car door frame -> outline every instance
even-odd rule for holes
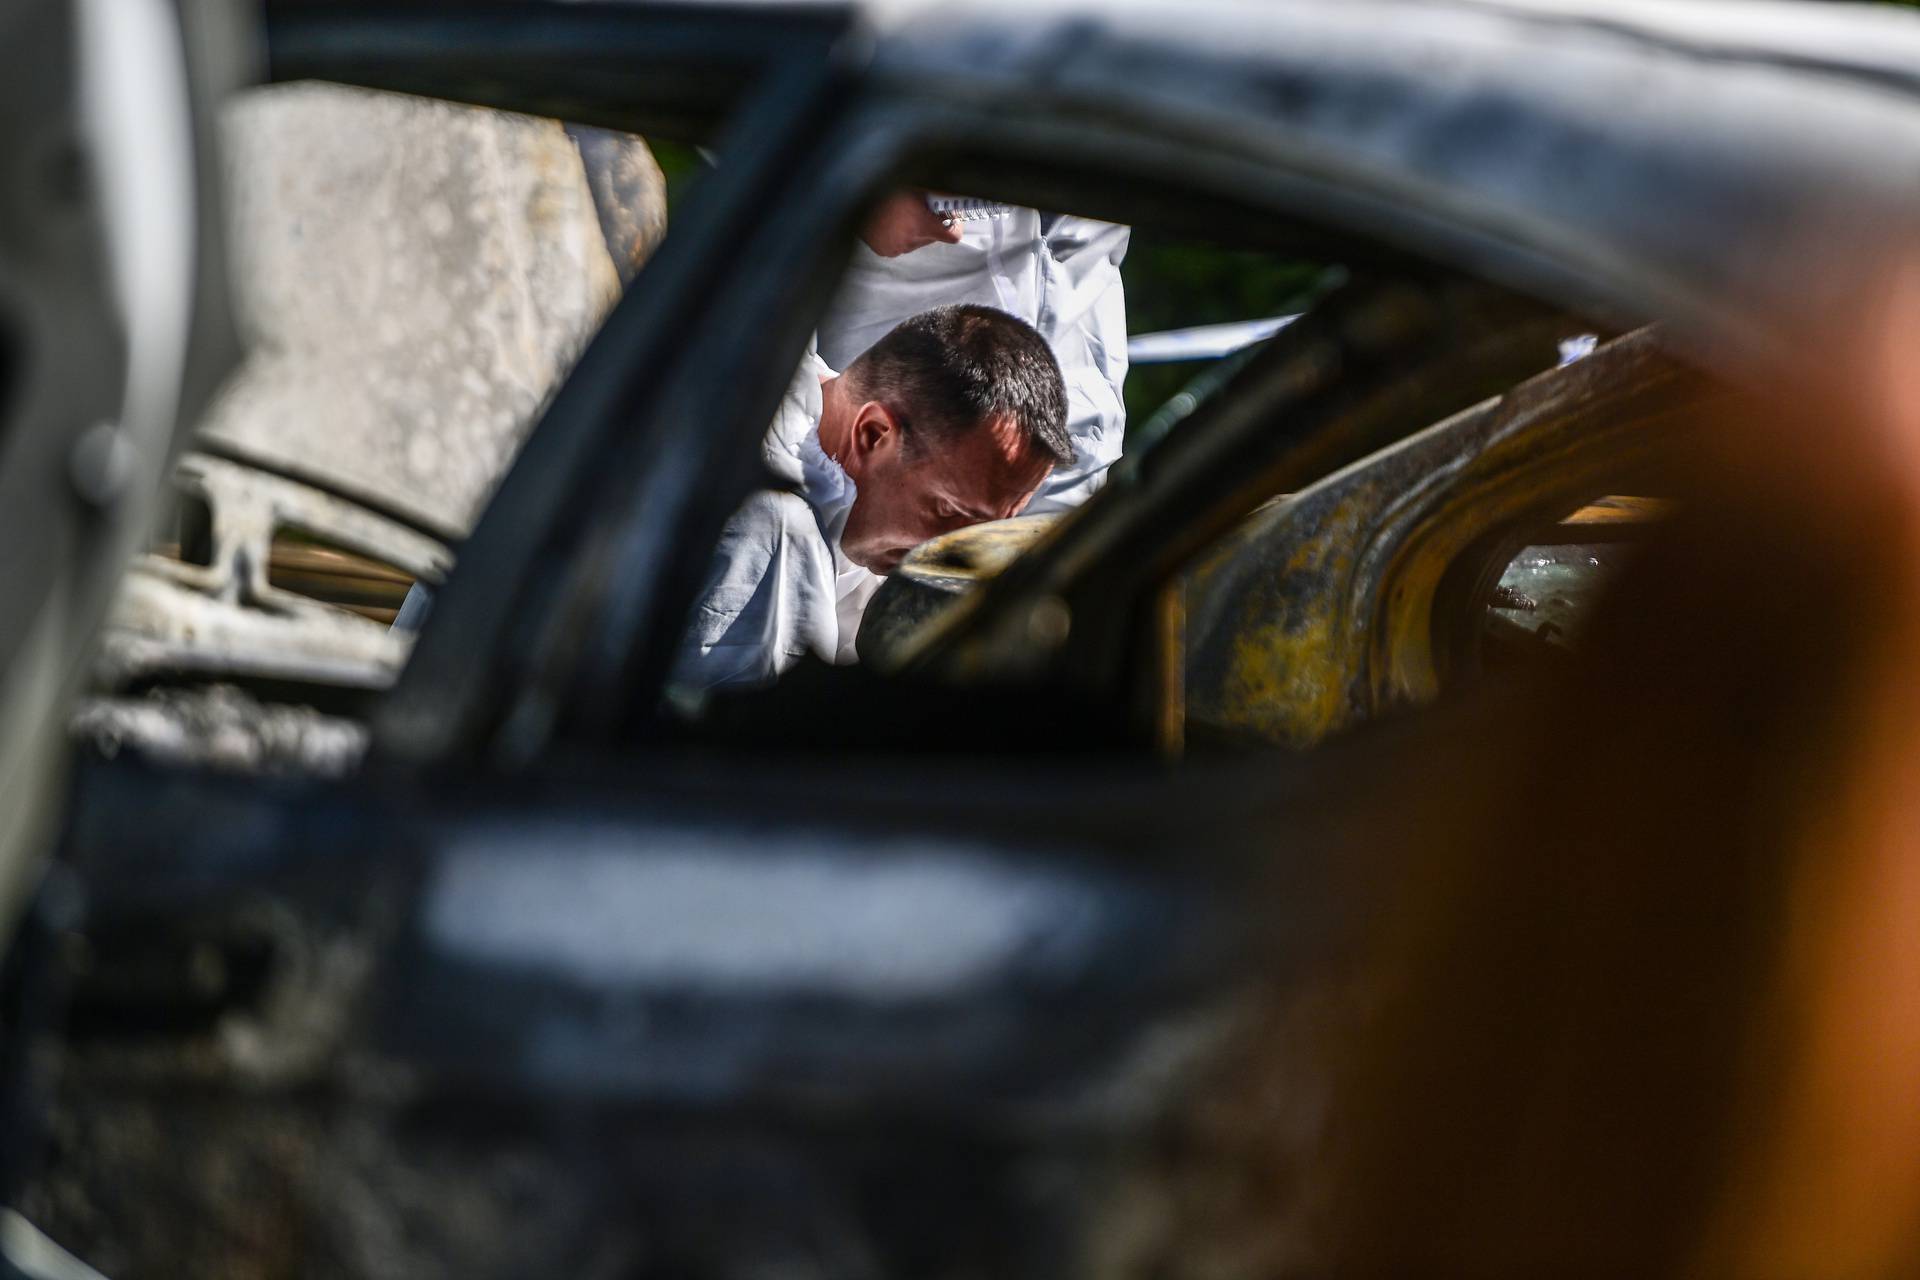
[[[1375,109],[1409,117],[1446,104],[1419,97],[1419,67],[1393,65],[1397,98],[1384,92],[1364,50],[1340,65],[1261,71],[1220,56],[1219,101],[1172,103],[1161,113],[1112,109],[1140,40],[1121,17],[1105,29],[1064,8],[992,43],[990,26],[964,12],[917,15],[877,33],[852,9],[798,6],[649,6],[569,12],[525,4],[492,15],[480,38],[442,28],[396,61],[312,60],[330,75],[393,87],[423,86],[496,106],[553,109],[572,101],[586,122],[633,128],[660,104],[556,93],[556,62],[515,63],[504,31],[537,32],[547,48],[613,45],[616,29],[672,31],[676,51],[739,38],[741,21],[795,21],[816,34],[802,54],[760,63],[763,82],[733,129],[726,163],[687,211],[691,234],[670,237],[637,293],[617,310],[555,402],[469,544],[468,560],[383,716],[378,740],[387,759],[531,761],[558,739],[605,744],[645,738],[700,562],[753,475],[746,457],[808,327],[799,314],[824,302],[862,204],[889,181],[978,178],[996,194],[1036,204],[1074,188],[1132,189],[1115,207],[1190,216],[1196,203],[1230,227],[1352,225],[1388,253],[1463,261],[1498,281],[1616,308],[1615,320],[1638,323],[1654,308],[1676,312],[1675,344],[1732,347],[1749,359],[1768,342],[1703,289],[1714,264],[1674,260],[1674,241],[1630,218],[1587,217],[1570,239],[1553,221],[1561,202],[1545,177],[1512,173],[1493,199],[1467,198],[1490,142],[1436,152],[1430,136],[1467,137],[1480,101],[1460,103],[1427,134],[1381,141]],[[1589,141],[1629,188],[1647,186],[1674,154],[1672,131],[1611,135],[1548,86],[1538,90],[1554,128]],[[1813,159],[1742,156],[1693,199],[1699,216],[1720,186],[1790,193]],[[1806,98],[1843,115],[1830,68],[1819,69]],[[1092,48],[1064,74],[1042,74],[1070,35]],[[1348,101],[1354,120],[1297,108]],[[1276,74],[1318,78],[1276,98]],[[793,272],[739,269],[742,262],[793,264]],[[1860,176],[1861,191],[1884,197],[1887,183]],[[567,567],[541,582],[536,562]],[[1234,108],[1258,110],[1229,128]],[[1196,135],[1210,118],[1219,136]]]

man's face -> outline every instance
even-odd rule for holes
[[[928,539],[964,526],[1017,515],[1052,470],[1052,458],[1029,442],[1011,419],[965,433],[954,442],[933,442],[918,448],[907,445],[895,429],[862,451],[857,464],[849,467],[858,493],[842,535],[841,546],[849,559],[878,574],[890,574],[911,549]]]

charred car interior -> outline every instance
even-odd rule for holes
[[[624,3],[121,5],[164,26],[176,160],[172,296],[128,302],[114,181],[49,182],[67,164],[112,172],[97,85],[143,82],[97,40],[113,4],[36,1],[15,24],[41,70],[5,92],[20,120],[62,116],[0,147],[52,211],[0,225],[0,377],[7,379],[10,625],[0,747],[16,816],[8,830],[3,1273],[44,1276],[1294,1276],[1348,1274],[1892,1274],[1920,1256],[1897,1170],[1920,1171],[1920,1142],[1885,1153],[1876,1187],[1824,1216],[1875,1116],[1819,1111],[1832,1097],[1882,1098],[1845,1064],[1911,1064],[1887,1021],[1888,1050],[1827,1058],[1811,991],[1888,990],[1904,956],[1794,977],[1832,938],[1871,938],[1870,850],[1881,707],[1904,707],[1885,648],[1911,633],[1899,390],[1869,391],[1920,228],[1920,23],[1891,10],[1742,1],[1730,26],[1677,6],[1549,0],[1239,4]],[[905,187],[1062,211],[1312,267],[1310,302],[1138,434],[1084,506],[962,528],[915,549],[867,607],[853,666],[804,661],[767,689],[690,694],[670,674],[705,562],[761,474],[757,444],[877,202]],[[704,150],[700,177],[673,200],[644,139]],[[389,266],[316,290],[343,254],[382,239]],[[1835,876],[1818,914],[1795,894],[1817,864]],[[1809,1114],[1832,1144],[1794,1145]]]

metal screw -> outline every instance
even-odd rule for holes
[[[114,423],[101,422],[89,427],[76,442],[69,456],[70,480],[80,498],[91,505],[103,508],[111,506],[123,495],[131,479],[134,465],[134,450],[124,431]]]

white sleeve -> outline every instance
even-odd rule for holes
[[[1126,310],[1121,268],[1131,238],[1128,227],[1068,216],[1056,219],[1048,230],[1043,274],[1041,327],[1061,364],[1068,400],[1068,429],[1077,455],[1073,464],[1057,468],[1025,510],[1030,514],[1066,510],[1084,501],[1103,483],[1106,469],[1121,455],[1125,432],[1124,381],[1128,368]]]
[[[809,651],[831,662],[839,649],[833,557],[806,502],[796,494],[769,490],[755,493],[726,524],[675,663],[673,683],[690,689],[767,684]]]

